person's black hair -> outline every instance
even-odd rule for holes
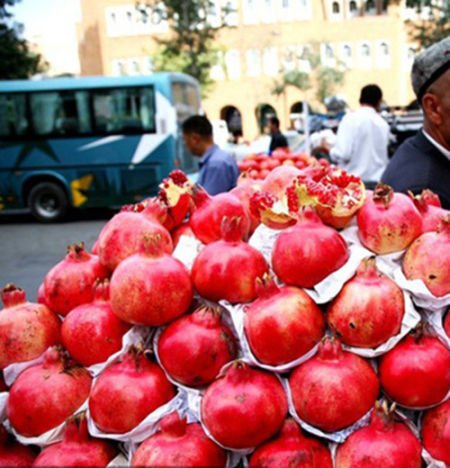
[[[212,137],[213,133],[213,128],[209,120],[205,116],[199,115],[195,115],[188,118],[183,122],[182,127],[182,132],[186,134],[195,133],[204,137]]]
[[[382,99],[382,90],[378,85],[374,84],[364,86],[361,90],[360,98],[359,100],[360,104],[366,104],[375,107],[379,105]]]
[[[280,120],[275,116],[271,116],[269,120],[269,122],[279,128],[280,126]]]

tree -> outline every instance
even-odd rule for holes
[[[228,6],[216,10],[214,2],[210,0],[149,0],[144,4],[137,2],[136,7],[141,14],[144,20],[168,20],[171,30],[170,38],[155,38],[159,46],[156,53],[152,56],[155,71],[178,71],[186,73],[196,78],[202,86],[202,91],[204,95],[211,86],[213,81],[210,76],[211,69],[219,60],[219,49],[213,45],[220,30],[227,26],[227,16],[234,12]]]
[[[7,9],[15,4],[18,0],[0,0],[0,79],[18,79],[27,78],[44,70],[40,54],[33,53],[29,48],[27,41],[21,37],[22,27],[23,26],[13,21],[12,15]]]
[[[422,47],[426,47],[445,38],[450,36],[450,2],[438,0],[406,0],[406,6],[416,8],[417,13],[421,15],[420,21],[407,21],[410,37]]]

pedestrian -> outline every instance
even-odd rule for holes
[[[331,160],[347,171],[360,177],[366,184],[370,188],[376,185],[388,163],[388,147],[390,131],[387,123],[379,114],[382,98],[382,90],[375,84],[369,84],[362,88],[360,94],[360,108],[353,112],[347,113],[343,118],[338,128],[335,146],[330,151]]]
[[[382,177],[382,181],[390,185],[397,191],[419,193],[424,189],[429,188],[438,195],[444,208],[450,209],[450,36],[424,50],[414,60],[411,76],[413,89],[422,108],[424,116],[423,128],[414,136],[404,141],[395,152]]]
[[[269,154],[271,154],[275,149],[280,148],[288,149],[288,143],[286,138],[280,130],[280,122],[278,118],[274,116],[269,118],[268,126],[271,138],[269,149]]]
[[[230,154],[222,150],[214,143],[213,136],[213,128],[209,120],[205,116],[196,115],[190,117],[183,122],[182,127],[183,136],[186,146],[193,155],[201,158],[199,164],[200,168],[198,182],[211,195],[215,195],[222,192],[226,192],[235,187],[239,172],[236,162]]]

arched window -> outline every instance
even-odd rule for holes
[[[349,7],[349,11],[352,13],[356,13],[358,9],[356,1],[352,0],[351,2],[350,0]]]
[[[370,57],[370,46],[367,44],[362,44],[361,49],[361,56],[364,58]]]
[[[345,59],[347,59],[351,58],[352,54],[352,51],[350,46],[348,45],[344,45],[343,50],[343,55]]]
[[[332,13],[335,14],[339,14],[340,12],[340,6],[339,2],[335,1],[332,4]]]
[[[365,10],[368,12],[374,11],[376,8],[375,1],[373,0],[367,0],[365,6]]]
[[[333,48],[329,45],[327,44],[325,47],[325,55],[327,59],[333,59],[334,57],[334,53]]]
[[[380,45],[380,51],[382,56],[389,56],[389,47],[387,43],[383,42]]]

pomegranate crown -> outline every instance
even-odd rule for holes
[[[332,336],[325,336],[322,340],[319,345],[318,356],[321,360],[338,360],[342,355],[343,351],[341,343],[336,337]]]
[[[135,367],[136,372],[140,372],[142,363],[148,361],[153,362],[154,353],[152,349],[148,348],[142,342],[140,343],[131,345],[126,352],[122,358],[121,362],[130,363]]]
[[[426,212],[429,206],[433,206],[441,208],[441,203],[438,195],[428,189],[424,189],[420,195],[414,195],[411,191],[407,191],[409,196],[414,203],[417,208],[422,212]]]
[[[74,361],[67,352],[61,345],[57,345],[50,348],[44,353],[43,358],[43,367],[45,368],[56,365],[62,367],[64,373],[70,373],[74,369],[82,367]]]
[[[97,278],[94,285],[94,301],[108,301],[110,297],[110,284],[109,279],[103,279]]]
[[[442,217],[438,227],[438,232],[440,233],[444,233],[448,235],[450,235],[450,213]]]
[[[80,243],[75,243],[68,245],[67,250],[67,258],[69,258],[73,260],[81,261],[85,261],[91,259],[91,255],[86,251],[84,242],[78,242]]]
[[[225,216],[222,220],[221,227],[221,235],[223,239],[227,242],[241,242],[244,236],[244,221],[242,216],[238,216],[228,217]]]
[[[392,425],[395,419],[396,403],[392,403],[390,408],[387,401],[388,400],[384,399],[380,402],[376,401],[375,406],[372,412],[371,417],[371,425],[375,427],[378,430],[385,431],[392,427]]]
[[[90,438],[88,431],[86,413],[82,412],[74,416],[68,420],[65,428],[64,437],[64,442],[87,442]]]
[[[391,186],[379,182],[373,192],[373,197],[372,195],[373,201],[377,204],[383,204],[387,208],[392,200],[394,196],[394,191]]]
[[[164,246],[161,240],[161,234],[157,233],[153,233],[151,234],[145,234],[142,240],[143,240],[142,244],[140,248],[140,253],[141,253],[149,257],[161,257],[164,253]]]
[[[160,423],[161,431],[173,437],[181,437],[185,435],[186,431],[187,421],[186,417],[181,417],[177,411],[174,411],[163,418]]]
[[[265,274],[261,277],[256,278],[255,282],[257,295],[261,298],[266,298],[271,296],[275,294],[280,290],[275,281],[274,276],[269,273],[263,273]]]
[[[383,273],[378,270],[375,256],[369,256],[371,257],[364,258],[358,266],[356,274],[359,276],[373,277],[375,276],[380,277],[384,276]]]
[[[195,310],[192,314],[192,320],[196,323],[200,323],[206,326],[211,325],[211,326],[215,325],[220,322],[221,317],[222,313],[220,306],[216,305],[217,306],[202,305]]]
[[[281,437],[284,438],[297,438],[302,436],[302,432],[299,426],[296,421],[292,418],[287,418],[284,423],[281,430]]]
[[[1,291],[1,297],[5,308],[12,307],[24,303],[26,300],[26,296],[25,291],[11,283],[8,283]]]

